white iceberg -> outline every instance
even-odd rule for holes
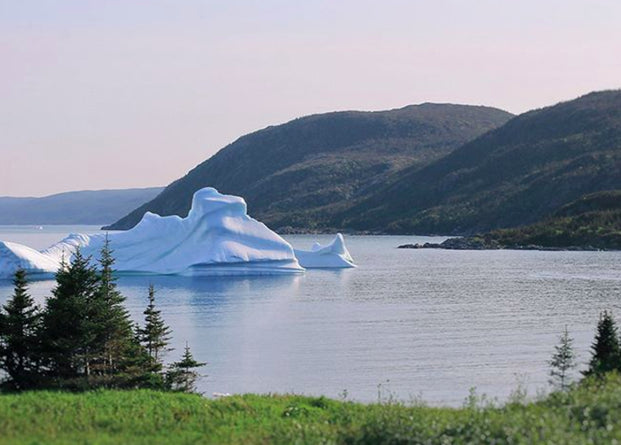
[[[330,244],[323,246],[316,241],[310,251],[301,250],[295,249],[294,252],[301,266],[305,268],[351,268],[356,267],[352,258],[346,247],[342,234],[338,233],[335,238]]]
[[[116,261],[114,266],[118,272],[124,274],[232,275],[283,274],[303,272],[290,244],[263,224],[248,216],[246,202],[240,197],[220,194],[213,188],[204,188],[194,193],[191,209],[187,217],[169,216],[163,217],[147,212],[137,226],[125,232],[112,232],[107,235]],[[107,234],[73,234],[42,252],[14,243],[0,242],[0,278],[10,278],[19,267],[32,274],[52,274],[57,271],[63,258],[69,262],[78,245],[84,255],[98,258]]]

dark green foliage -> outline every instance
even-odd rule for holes
[[[571,382],[569,372],[576,366],[575,355],[573,348],[573,340],[568,333],[567,326],[562,334],[559,339],[559,344],[555,346],[555,351],[549,363],[550,367],[550,374],[551,378],[550,383],[562,391],[568,390]]]
[[[496,229],[531,224],[553,214],[560,207],[591,193],[610,190],[621,190],[621,91],[606,91],[586,95],[578,99],[526,113],[512,119],[500,128],[493,130],[455,150],[443,158],[421,169],[406,169],[398,179],[343,214],[337,225],[361,229],[377,229],[394,233],[446,233],[469,234]]]
[[[97,342],[98,328],[92,314],[100,310],[98,302],[100,280],[95,267],[89,264],[90,258],[84,257],[77,248],[70,264],[61,266],[56,275],[57,286],[52,290],[52,295],[48,300],[43,316],[43,352],[47,360],[45,364],[50,374],[60,379],[68,380],[90,375],[90,363],[96,351],[95,345]]]
[[[202,187],[213,186],[221,192],[243,196],[246,200],[251,214],[274,228],[288,226],[305,229],[321,228],[333,223],[331,217],[367,195],[369,191],[384,184],[396,173],[408,167],[419,169],[487,131],[504,124],[512,115],[494,108],[445,104],[424,104],[381,112],[340,112],[309,116],[243,136],[192,170],[184,177],[172,183],[157,197],[109,227],[115,229],[126,229],[134,226],[148,210],[163,215],[177,214],[184,217],[189,210],[193,193]]]
[[[172,363],[166,373],[166,377],[168,385],[173,391],[190,392],[196,392],[195,382],[199,376],[195,369],[206,365],[206,363],[201,363],[195,360],[187,343],[184,349],[184,353],[180,361]]]
[[[0,369],[9,376],[2,386],[10,391],[37,388],[52,388],[83,390],[100,387],[169,389],[173,383],[180,390],[192,387],[197,375],[192,372],[193,364],[191,354],[176,364],[176,380],[166,381],[160,356],[168,343],[170,330],[163,322],[160,313],[154,306],[154,290],[150,287],[150,304],[145,312],[147,323],[144,330],[133,326],[128,313],[123,305],[125,299],[117,289],[113,271],[114,260],[107,238],[101,251],[101,273],[77,249],[70,264],[63,262],[56,276],[56,285],[43,311],[39,312],[27,292],[25,273],[18,270],[15,281],[15,294],[0,313]],[[142,339],[146,340],[149,349],[142,345]]]
[[[6,372],[9,378],[5,386],[18,390],[27,389],[35,385],[36,376],[39,372],[39,334],[41,315],[27,289],[26,273],[22,268],[15,273],[14,286],[14,293],[10,300],[4,305],[0,314],[0,368]]]
[[[165,323],[161,315],[161,311],[155,308],[155,291],[153,285],[149,285],[149,302],[147,307],[144,312],[145,318],[145,326],[140,332],[140,337],[141,341],[148,353],[153,359],[156,364],[161,364],[162,357],[163,353],[167,351],[166,347],[169,343],[171,330]]]
[[[540,222],[527,226],[510,229],[495,230],[482,236],[489,245],[493,243],[503,247],[526,246],[530,245],[554,248],[565,248],[572,247],[606,249],[621,249],[621,191],[610,191],[588,195],[561,208],[552,216]]]
[[[161,387],[161,377],[157,372],[147,352],[134,333],[133,325],[128,312],[123,305],[125,298],[117,289],[113,268],[114,260],[107,235],[100,254],[100,278],[99,289],[95,299],[91,304],[92,328],[95,335],[94,346],[92,353],[90,382],[92,386],[96,386],[96,380],[107,386],[126,387]],[[154,379],[160,383],[153,383]]]
[[[600,376],[608,372],[621,370],[621,354],[617,329],[612,313],[605,311],[600,314],[600,319],[598,323],[596,336],[591,348],[592,350],[592,357],[589,364],[589,368],[583,373],[588,376],[593,375]]]
[[[116,288],[116,280],[113,273],[114,260],[110,247],[107,235],[100,256],[100,277],[99,290],[93,303],[95,307],[93,312],[94,324],[94,331],[96,335],[96,343],[100,348],[93,353],[97,360],[94,366],[101,375],[112,374],[119,370],[127,356],[133,340],[132,324],[129,315],[123,304],[125,299]]]

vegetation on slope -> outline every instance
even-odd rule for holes
[[[351,402],[299,396],[237,396],[211,401],[197,395],[164,393],[147,390],[131,391],[99,391],[76,394],[49,392],[33,392],[0,396],[0,444],[44,443],[145,444],[223,443],[255,444],[328,443],[357,444],[419,443],[438,444],[543,443],[612,443],[621,439],[621,378],[613,373],[599,379],[590,379],[569,391],[555,393],[543,400],[526,404],[510,403],[502,408],[483,404],[474,396],[460,409],[407,406],[395,403],[365,405]]]
[[[380,229],[393,233],[443,233],[468,234],[534,223],[550,215],[560,207],[588,194],[600,191],[621,189],[621,91],[606,91],[591,94],[550,107],[525,113],[456,150],[425,168],[407,170],[392,184],[346,212],[333,225],[359,229]]]
[[[554,215],[534,224],[517,228],[497,230],[462,241],[463,246],[478,239],[481,246],[491,248],[521,248],[525,247],[603,249],[621,249],[621,190],[591,194],[560,208]]]
[[[266,128],[240,138],[192,170],[184,177],[172,183],[158,196],[109,227],[113,229],[127,229],[133,227],[148,210],[161,215],[188,215],[193,192],[203,187],[213,186],[221,192],[243,196],[248,203],[250,214],[274,228],[289,226],[305,229],[324,227],[331,216],[352,204],[386,182],[391,175],[406,168],[417,169],[445,155],[469,140],[503,124],[512,116],[508,113],[494,108],[445,104],[423,104],[389,111],[375,112],[338,112],[304,117],[285,124]]]

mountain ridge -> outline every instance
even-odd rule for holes
[[[386,181],[389,176],[407,167],[423,166],[492,128],[496,128],[512,117],[510,113],[490,107],[462,105],[424,103],[386,111],[340,111],[301,117],[280,125],[271,126],[240,137],[172,183],[157,197],[106,228],[128,229],[137,223],[147,210],[162,215],[176,214],[186,216],[192,193],[202,187],[213,186],[223,193],[236,194],[244,197],[248,203],[250,214],[276,229],[288,226],[312,229],[324,227],[335,212]]]
[[[561,206],[590,193],[621,188],[621,90],[609,90],[589,94],[551,106],[527,112],[512,119],[502,126],[482,135],[422,169],[405,169],[400,177],[360,203],[343,213],[333,223],[337,226],[371,229],[382,228],[389,233],[423,233],[470,234],[501,228],[530,224],[545,217]]]

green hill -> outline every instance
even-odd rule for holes
[[[333,221],[333,225],[358,229],[380,229],[392,233],[427,233],[468,234],[503,228],[530,224],[552,215],[560,207],[588,194],[600,191],[621,189],[621,91],[606,91],[586,95],[577,99],[523,114],[512,119],[504,125],[481,136],[422,169],[407,169],[392,183],[357,205],[343,213]]]
[[[184,216],[188,213],[193,192],[205,186],[213,186],[221,192],[243,196],[247,201],[251,215],[275,228],[290,226],[307,230],[326,225],[332,217],[386,183],[392,175],[406,168],[418,169],[446,155],[456,148],[484,133],[503,124],[511,117],[509,113],[489,107],[426,103],[394,110],[378,112],[337,112],[304,117],[282,125],[270,127],[242,137],[190,171],[186,176],[172,183],[157,197],[111,225],[109,229],[127,229],[133,227],[147,210],[162,215],[176,214]]]
[[[508,229],[496,230],[481,236],[487,245],[496,245],[500,247],[514,247],[535,246],[547,248],[572,248],[621,249],[621,190],[591,194],[560,208],[552,216],[534,224],[523,227]]]

